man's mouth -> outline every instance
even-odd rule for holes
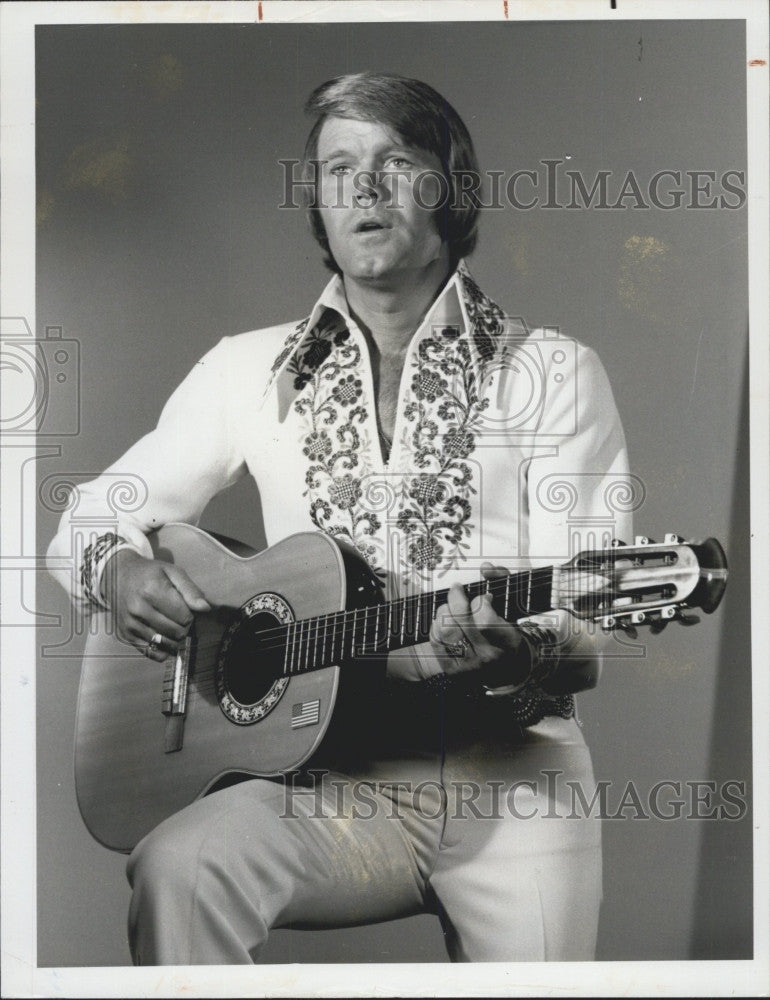
[[[377,220],[373,220],[363,220],[357,224],[354,230],[355,233],[360,233],[375,232],[385,230],[391,228],[390,226]]]

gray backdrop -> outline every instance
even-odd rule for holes
[[[611,197],[632,167],[644,186],[656,170],[745,170],[745,42],[740,22],[605,23],[39,27],[37,31],[38,336],[54,325],[81,344],[80,433],[60,440],[61,454],[36,463],[44,486],[60,473],[95,474],[152,426],[171,389],[220,336],[305,316],[327,277],[299,212],[280,211],[280,158],[300,155],[307,127],[300,110],[310,90],[333,75],[372,68],[421,77],[447,96],[468,123],[484,168],[545,170],[539,161],[556,157],[591,180],[599,170],[612,170]],[[658,781],[745,781],[748,800],[751,776],[749,617],[746,210],[512,210],[486,212],[471,268],[484,289],[514,315],[560,328],[597,349],[607,369],[626,430],[633,470],[646,484],[646,501],[636,516],[638,533],[720,537],[733,569],[727,596],[718,612],[695,629],[671,628],[647,646],[646,656],[608,664],[599,689],[580,697],[580,710],[599,778],[610,780],[615,801],[631,779],[644,795]],[[751,820],[635,820],[605,822],[605,891],[598,956],[601,960],[751,957]],[[63,625],[41,627],[38,684],[38,926],[40,966],[127,964],[125,859],[92,842],[77,813],[72,776],[72,742],[82,636],[70,637],[67,601],[48,578],[38,580],[39,610],[63,616]],[[437,920],[424,917],[345,931],[274,933],[265,961],[445,961]],[[242,484],[211,504],[204,524],[258,545],[263,537],[254,485]],[[57,523],[50,496],[40,504],[39,539],[45,545]]]

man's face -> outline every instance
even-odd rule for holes
[[[384,126],[373,122],[330,117],[323,124],[318,143],[317,159],[321,161],[319,193],[322,219],[332,254],[344,275],[351,278],[386,283],[423,269],[440,257],[442,246],[432,211],[416,201],[414,179],[425,170],[442,171],[438,158],[424,151],[411,148]],[[438,178],[424,177],[417,195],[423,205],[433,206],[439,201],[441,192]]]

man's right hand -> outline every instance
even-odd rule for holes
[[[176,651],[192,625],[194,614],[210,611],[211,607],[200,590],[182,569],[169,563],[145,558],[132,549],[121,549],[109,560],[102,574],[102,595],[113,613],[117,635],[122,641],[132,644],[146,656],[160,662]],[[163,640],[157,643],[158,635]]]

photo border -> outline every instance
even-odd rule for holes
[[[547,21],[726,19],[747,21],[747,69],[751,470],[754,823],[754,960],[706,962],[495,963],[465,966],[380,964],[170,968],[37,968],[36,959],[35,689],[33,628],[0,627],[2,662],[2,967],[4,996],[186,996],[190,997],[283,996],[551,996],[568,992],[579,995],[768,995],[768,871],[770,704],[770,603],[768,514],[770,435],[768,305],[768,12],[763,0],[716,0],[659,4],[652,2],[540,2],[447,0],[439,5],[405,0],[310,2],[303,0],[259,0],[253,3],[21,3],[0,5],[0,56],[2,200],[2,276],[0,314],[24,317],[35,331],[35,81],[34,28],[36,24],[203,23],[498,20]],[[20,533],[34,552],[35,505],[23,506],[17,469],[35,455],[35,441],[3,439],[2,552],[20,552]],[[20,604],[19,573],[10,560],[1,563],[2,606],[7,614]]]

